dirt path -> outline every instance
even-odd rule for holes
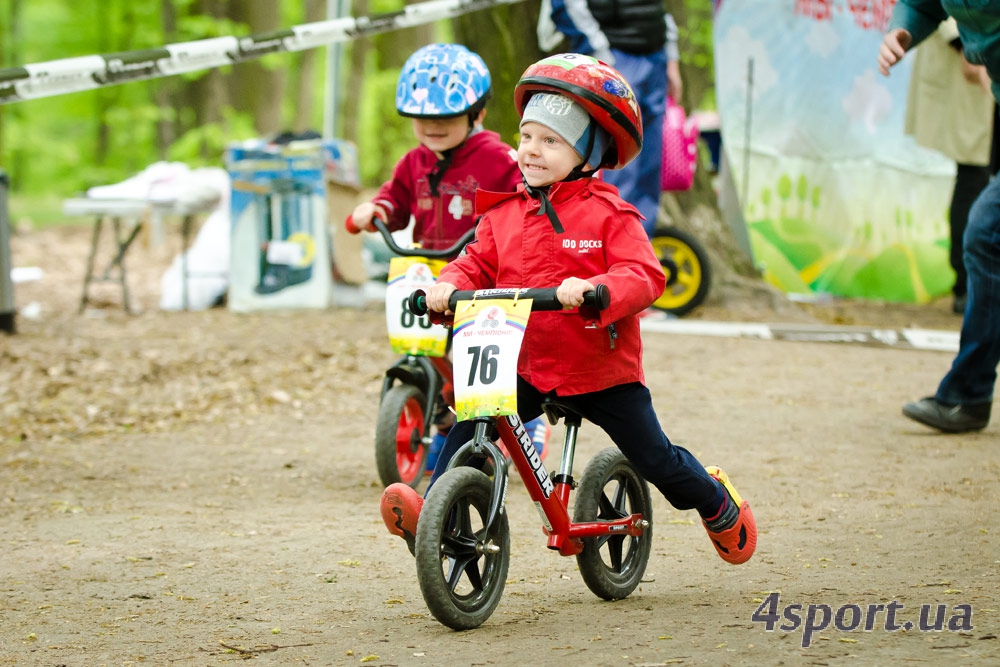
[[[110,307],[90,315],[73,315],[85,253],[65,239],[15,238],[15,264],[45,264],[48,283],[19,286],[16,300],[41,304],[41,320],[20,319],[18,336],[0,338],[0,529],[6,562],[0,576],[0,665],[217,665],[249,659],[260,665],[509,665],[534,661],[590,665],[995,664],[1000,660],[1000,524],[997,520],[1000,432],[996,423],[977,435],[941,436],[909,422],[898,413],[901,403],[931,391],[951,360],[949,353],[843,345],[648,334],[645,363],[656,406],[668,435],[707,462],[723,465],[753,504],[760,528],[759,552],[746,566],[730,567],[716,557],[693,513],[673,511],[659,496],[654,502],[655,541],[645,583],[627,600],[605,603],[586,590],[573,561],[546,551],[536,515],[521,487],[513,486],[509,503],[513,555],[504,597],[491,619],[477,630],[457,634],[438,624],[426,611],[407,549],[382,528],[371,442],[381,373],[392,362],[377,309],[241,316],[226,312],[154,313],[157,261],[136,262],[137,297],[149,311],[131,318]],[[733,287],[699,314],[709,318],[812,321],[958,328],[945,303],[904,309],[858,304],[809,310]],[[802,617],[796,630],[768,632],[751,617],[770,593],[780,593],[777,610]],[[608,442],[585,425],[578,454],[579,467]],[[944,630],[920,632],[920,605],[929,605],[932,626],[938,605],[945,605]],[[896,602],[895,623],[913,623],[911,630],[887,631],[887,611],[868,608]],[[831,614],[826,630],[804,632],[810,607],[813,628],[823,624],[824,604]]]

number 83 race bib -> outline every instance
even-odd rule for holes
[[[395,353],[419,356],[445,356],[449,331],[445,326],[431,324],[427,315],[416,317],[406,306],[407,299],[415,289],[426,290],[436,282],[436,278],[446,261],[414,257],[393,257],[390,262],[385,308],[387,328],[391,346]]]

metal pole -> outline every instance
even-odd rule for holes
[[[10,249],[10,228],[7,203],[8,178],[5,172],[0,168],[0,329],[9,333],[15,333],[15,313],[13,286],[11,277],[12,263]]]
[[[324,98],[324,105],[323,136],[326,140],[336,138],[337,130],[336,125],[337,115],[341,101],[341,69],[344,46],[341,41],[327,46],[327,83]],[[332,20],[349,16],[351,9],[351,0],[327,0],[327,20]]]

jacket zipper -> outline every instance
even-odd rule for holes
[[[610,341],[610,347],[613,351],[615,348],[615,342],[618,336],[616,329],[613,323],[608,325],[608,329]]]

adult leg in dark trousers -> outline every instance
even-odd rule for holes
[[[1000,121],[1000,105],[994,104],[993,125],[989,166],[958,164],[954,189],[949,214],[951,248],[950,253],[950,263],[957,277],[953,289],[954,298],[953,311],[957,314],[963,314],[967,300],[967,273],[964,265],[962,243],[968,220],[968,215],[972,204],[1000,168],[1000,134],[996,131]]]
[[[950,263],[956,275],[953,291],[954,296],[953,311],[958,314],[964,313],[967,296],[967,274],[963,260],[962,240],[967,226],[968,217],[971,205],[990,181],[990,167],[965,164],[958,164],[954,189],[949,214],[951,248],[950,253]]]

